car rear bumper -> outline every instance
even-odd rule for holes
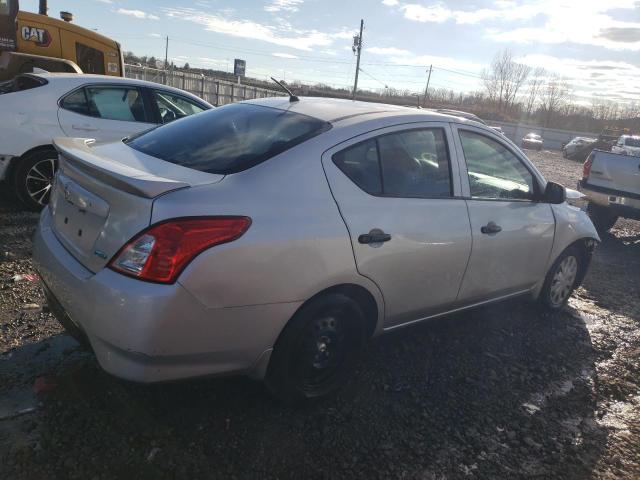
[[[602,206],[610,208],[616,215],[625,218],[640,220],[640,198],[630,197],[623,192],[602,187],[590,185],[583,180],[578,181],[578,190],[582,192],[588,197],[590,202]]]
[[[219,309],[207,308],[178,283],[171,285],[163,285],[144,282],[104,269],[95,274],[84,268],[61,244],[50,227],[50,213],[44,210],[34,241],[34,260],[51,302],[52,310],[74,337],[87,340],[102,367],[109,373],[128,380],[140,382],[157,382],[201,376],[234,373],[247,373],[259,378],[264,375],[270,352],[279,334],[300,303],[283,303]]]

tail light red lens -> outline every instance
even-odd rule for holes
[[[169,220],[152,226],[139,234],[126,244],[114,257],[109,264],[110,268],[123,274],[147,281],[162,283],[173,283],[184,269],[198,254],[211,247],[236,240],[245,233],[251,223],[251,219],[247,217],[194,217]]]
[[[583,164],[583,179],[585,179],[586,180],[589,176],[591,168],[593,161],[593,153],[591,153],[587,158]]]

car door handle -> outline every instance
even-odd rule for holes
[[[486,225],[482,227],[481,228],[481,232],[484,234],[493,234],[498,233],[502,231],[502,227],[498,225],[495,222],[491,221]]]
[[[358,238],[358,242],[362,244],[370,244],[387,242],[391,240],[391,235],[384,232],[378,229],[372,229],[369,233],[365,234],[361,234]]]
[[[98,129],[97,127],[93,127],[89,125],[78,125],[74,124],[73,123],[72,128],[76,130],[89,131],[97,131]]]

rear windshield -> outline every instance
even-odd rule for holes
[[[22,75],[23,76],[18,76],[11,80],[0,82],[0,94],[15,92],[26,90],[38,87],[47,84],[46,80],[39,78],[30,76]]]
[[[289,149],[329,129],[329,123],[304,115],[273,108],[248,104],[232,104],[181,119],[146,132],[125,141],[131,148],[172,163],[208,173],[228,174],[245,170]]]

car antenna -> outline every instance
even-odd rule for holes
[[[289,96],[289,101],[291,102],[295,102],[299,101],[299,98],[291,92],[291,90],[281,82],[277,80],[273,77],[270,77],[273,81],[283,89]]]

